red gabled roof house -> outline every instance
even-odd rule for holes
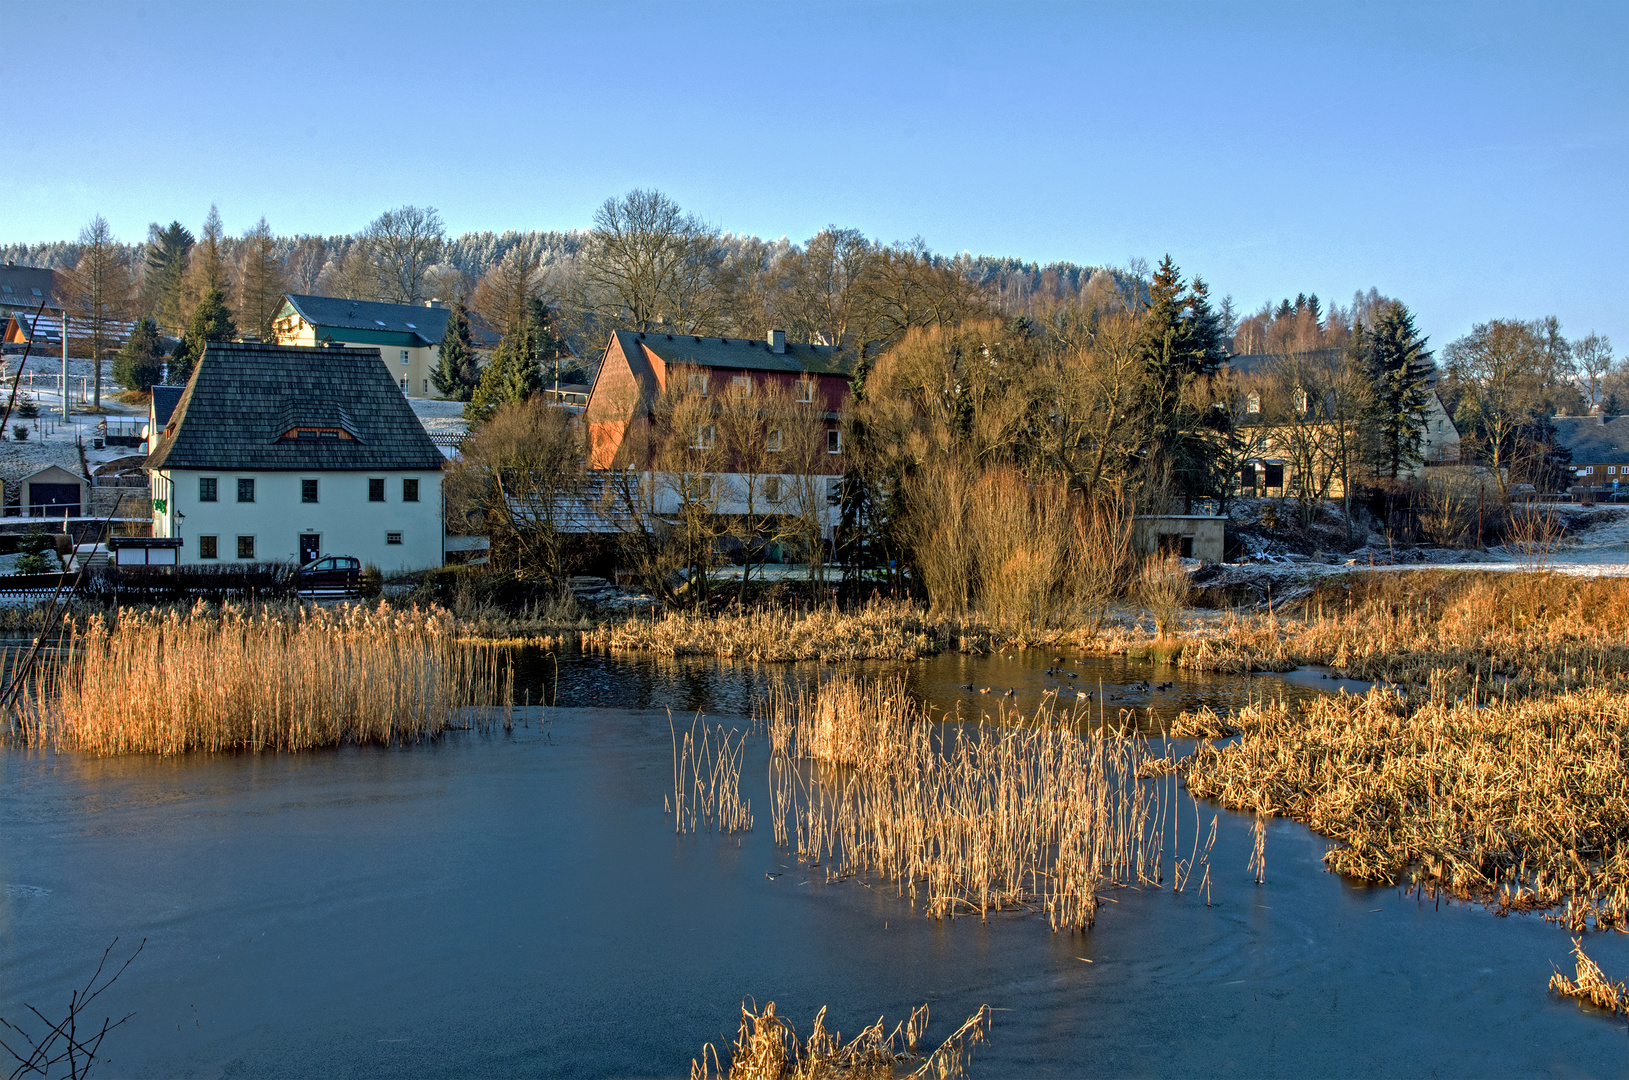
[[[589,428],[589,467],[600,470],[623,464],[648,465],[644,462],[620,462],[632,430],[651,421],[651,411],[660,394],[669,388],[670,374],[682,369],[707,381],[720,392],[726,391],[733,379],[753,379],[754,389],[773,384],[785,385],[799,401],[808,398],[825,409],[829,429],[835,433],[849,394],[855,360],[831,346],[787,342],[782,331],[771,331],[766,339],[718,338],[660,332],[615,331],[612,335],[588,399],[584,416]],[[840,456],[835,454],[828,467],[832,473],[841,472]]]

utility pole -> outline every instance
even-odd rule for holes
[[[64,301],[61,323],[62,357],[61,401],[63,424],[67,425],[69,414],[68,383],[68,318]]]

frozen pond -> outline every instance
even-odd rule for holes
[[[97,759],[0,751],[0,1012],[13,1019],[25,1000],[55,1014],[113,937],[148,948],[100,1003],[97,1015],[137,1012],[107,1043],[102,1076],[683,1076],[705,1040],[733,1035],[740,999],[772,1000],[802,1031],[821,1004],[844,1033],[931,1001],[930,1043],[985,1002],[997,1009],[991,1043],[975,1052],[973,1075],[1472,1076],[1629,1074],[1629,1039],[1620,1023],[1550,999],[1544,987],[1554,964],[1571,973],[1569,935],[1545,922],[1352,886],[1322,871],[1324,842],[1293,822],[1269,826],[1265,886],[1249,874],[1249,821],[1225,813],[1212,861],[1213,905],[1193,891],[1114,890],[1088,935],[1052,935],[1043,916],[930,922],[882,883],[824,885],[772,845],[762,738],[751,741],[744,785],[759,821],[745,836],[675,835],[662,803],[672,781],[668,708],[740,726],[755,686],[787,669],[566,657],[530,657],[528,691],[561,702],[506,734],[456,734],[432,745],[288,755]],[[1164,711],[1278,692],[1316,693],[1322,678],[1184,679],[1170,668],[1100,662],[1089,672],[1127,705]],[[1011,685],[1027,709],[1051,683],[1052,653],[1009,659],[947,656],[899,668],[925,697],[967,709],[995,705],[958,685]],[[1629,940],[1594,934],[1588,946],[1610,975],[1629,973]]]

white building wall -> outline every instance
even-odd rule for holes
[[[153,475],[154,536],[183,538],[180,563],[209,565],[236,562],[239,536],[255,537],[254,561],[298,561],[301,534],[319,534],[321,555],[350,555],[387,573],[438,567],[444,562],[441,475],[438,471],[321,472],[165,470]],[[255,480],[255,502],[237,502],[238,479]],[[216,479],[217,502],[200,502],[200,478]],[[201,559],[200,536],[217,537],[217,559]],[[303,503],[302,479],[318,481],[318,503]],[[419,480],[418,502],[403,501],[403,478]],[[369,479],[384,479],[385,501],[369,502]],[[389,533],[401,533],[401,544],[388,543]]]
[[[799,500],[802,484],[811,482],[824,533],[829,537],[841,519],[841,509],[835,501],[841,476],[821,475],[805,479],[789,474],[776,475],[782,497],[780,501],[772,501],[766,496],[772,486],[770,474],[762,474],[752,477],[736,473],[704,474],[714,486],[711,511],[719,514],[740,515],[748,512],[747,483],[754,482],[758,488],[753,508],[757,515],[796,514],[801,509]],[[679,474],[657,473],[647,475],[654,486],[653,508],[658,514],[675,515],[681,510],[685,479]]]

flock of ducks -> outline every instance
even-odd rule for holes
[[[1126,686],[1127,692],[1140,694],[1155,691],[1165,691],[1174,687],[1174,682],[1163,682],[1152,684],[1145,680],[1138,680]],[[972,683],[960,685],[960,689],[985,695],[995,693],[1001,697],[1014,697],[1016,692],[1015,688],[1010,687],[1002,691],[992,687],[978,687]],[[1067,688],[1059,693],[1060,698],[1074,697],[1082,701],[1092,701],[1095,697],[1094,692]],[[1077,679],[1079,674],[1059,667],[1050,667],[1043,673],[1050,677],[1066,679]],[[1113,702],[1125,700],[1125,695],[1105,695],[1105,700]],[[1066,658],[1055,655],[1054,664],[1062,664]]]

